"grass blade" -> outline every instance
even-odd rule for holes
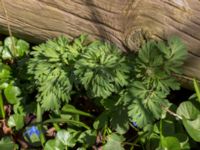
[[[49,119],[43,122],[42,123],[42,124],[55,123],[67,123],[72,124],[76,126],[80,126],[86,128],[86,129],[90,129],[90,127],[83,123],[78,121],[65,119],[61,118],[55,118],[53,119]]]
[[[4,119],[5,118],[5,114],[3,101],[1,91],[0,94],[0,118]]]
[[[196,79],[193,79],[193,83],[197,97],[199,102],[200,102],[200,89],[198,83]]]

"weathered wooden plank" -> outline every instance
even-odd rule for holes
[[[65,34],[71,38],[79,35],[83,33],[89,34],[91,38],[101,38],[109,40],[115,43],[124,50],[128,48],[131,50],[137,50],[140,45],[147,39],[165,39],[173,35],[180,36],[186,44],[190,53],[184,67],[184,74],[188,77],[196,77],[200,79],[200,0],[16,0],[18,1],[10,0],[4,0],[12,30],[13,33],[29,40],[36,42],[60,35]],[[7,21],[2,7],[2,3],[0,3],[0,30],[6,32],[7,32]]]

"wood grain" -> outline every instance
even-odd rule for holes
[[[16,35],[34,42],[40,42],[52,37],[58,36],[62,34],[66,34],[70,38],[76,37],[82,33],[89,34],[91,38],[99,38],[111,41],[115,43],[123,50],[129,49],[133,51],[137,50],[145,40],[152,39],[166,39],[171,36],[175,35],[181,37],[187,46],[189,51],[189,55],[184,67],[184,75],[188,77],[195,77],[200,79],[200,0],[5,0],[5,6],[8,11],[8,15],[12,31]],[[7,21],[1,3],[0,6],[0,31],[7,33]]]

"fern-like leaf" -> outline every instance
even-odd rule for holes
[[[84,50],[84,44],[85,36],[80,37],[73,42],[69,41],[66,37],[61,36],[59,38],[47,41],[47,42],[38,46],[34,47],[34,51],[30,54],[34,57],[30,59],[28,67],[28,72],[33,75],[36,85],[38,88],[38,92],[37,99],[42,105],[45,110],[52,110],[59,109],[62,101],[67,103],[70,99],[70,96],[72,92],[73,80],[71,79],[73,76],[73,70],[72,72],[74,62],[83,48]]]
[[[75,75],[77,75],[81,83],[90,94],[95,97],[101,97],[106,98],[112,94],[114,92],[118,91],[119,88],[124,86],[128,84],[128,74],[130,69],[129,68],[126,62],[125,58],[119,50],[115,47],[110,44],[104,43],[98,41],[89,45],[86,51],[75,64]]]

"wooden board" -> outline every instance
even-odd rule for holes
[[[127,48],[134,51],[147,39],[165,39],[174,35],[181,37],[187,46],[189,51],[189,55],[184,67],[184,73],[185,77],[195,77],[200,79],[200,0],[4,0],[5,6],[8,12],[8,16],[12,31],[16,35],[34,42],[40,42],[49,38],[58,36],[62,34],[65,34],[71,38],[75,37],[83,33],[89,34],[91,38],[99,38],[106,39],[115,43],[123,50],[127,50]],[[4,10],[2,7],[2,3],[0,3],[0,31],[8,33],[7,30],[7,22]]]

